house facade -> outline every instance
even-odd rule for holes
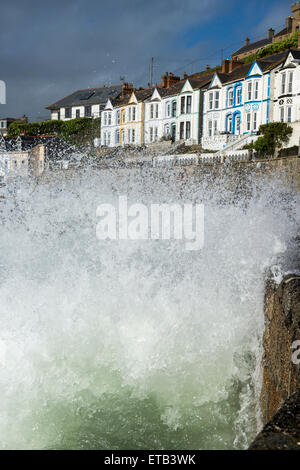
[[[153,94],[153,88],[149,89],[132,91],[131,96],[126,96],[120,99],[113,100],[108,100],[101,114],[101,145],[111,147],[123,145],[128,145],[139,146],[144,144],[145,105],[145,101]]]
[[[107,102],[108,99],[113,99],[121,96],[125,89],[132,88],[132,85],[126,83],[122,85],[110,86],[109,87],[105,86],[98,88],[94,88],[79,90],[65,97],[46,107],[46,109],[50,110],[51,116],[51,120],[69,120],[82,117],[97,118],[101,117],[101,112]]]
[[[203,127],[202,145],[204,149],[213,150],[220,150],[226,147],[230,142],[239,141],[244,144],[249,143],[257,133],[261,124],[266,124],[272,120],[272,97],[274,86],[274,71],[285,59],[286,53],[271,56],[265,61],[256,61],[251,64],[241,65],[233,61],[228,64],[224,60],[222,71],[215,74],[208,89],[204,94]]]
[[[2,137],[0,140],[0,168],[2,175],[11,178],[32,176],[36,177],[43,173],[45,166],[46,147],[42,144],[30,145],[28,139],[24,140],[21,136],[16,139],[6,138]]]
[[[232,59],[236,60],[240,60],[259,51],[262,48],[277,42],[283,39],[287,39],[296,33],[300,31],[300,1],[291,4],[291,9],[292,15],[285,19],[285,27],[276,34],[274,29],[270,28],[267,33],[266,37],[252,43],[249,38],[246,38],[244,46],[239,49],[232,54]]]
[[[300,121],[300,50],[291,50],[288,54],[287,58],[275,72],[274,75],[274,94],[273,117],[273,121],[291,123],[296,121]]]

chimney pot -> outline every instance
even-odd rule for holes
[[[245,44],[247,47],[250,43],[250,39],[247,37],[245,40]]]
[[[206,65],[206,70],[210,70],[210,66],[208,65]]]

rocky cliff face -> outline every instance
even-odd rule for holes
[[[300,371],[299,366],[292,361],[293,347],[295,341],[300,340],[300,276],[289,275],[284,278],[278,287],[272,282],[268,283],[266,288],[265,303],[265,331],[263,341],[264,350],[263,361],[263,385],[261,397],[261,405],[263,420],[266,424],[273,416],[283,403],[291,394],[295,392],[300,382]]]
[[[266,287],[265,302],[265,331],[263,341],[264,352],[262,364],[263,368],[263,380],[261,398],[261,406],[263,422],[266,426],[251,445],[250,449],[300,449],[300,347],[295,342],[300,340],[300,276],[288,275],[282,281],[278,287],[274,282],[269,282]]]

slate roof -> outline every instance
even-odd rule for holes
[[[232,56],[235,56],[243,53],[250,52],[253,50],[257,50],[270,44],[272,44],[272,38],[266,38],[244,46],[232,54]]]
[[[274,37],[277,37],[288,34],[290,31],[289,32],[286,26],[285,28],[280,31],[274,35],[276,36]]]
[[[82,106],[97,104],[105,104],[108,99],[115,98],[122,93],[122,85],[117,85],[115,86],[106,87],[83,89],[85,90],[78,90],[46,107],[46,109],[53,110],[58,109],[63,107]]]
[[[225,73],[217,72],[217,76],[218,76],[222,84],[233,82],[244,78],[247,76],[253,64],[252,62],[248,64],[242,65],[233,70],[231,73]],[[286,59],[290,51],[285,51],[256,61],[261,69],[263,73],[270,71],[274,68],[279,65],[286,60]]]

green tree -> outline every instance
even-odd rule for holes
[[[252,148],[258,152],[262,154],[274,154],[276,149],[281,149],[283,145],[288,143],[293,131],[292,127],[283,122],[274,122],[267,124],[261,125],[259,129],[259,133],[263,135],[257,139],[257,141],[252,144]]]

